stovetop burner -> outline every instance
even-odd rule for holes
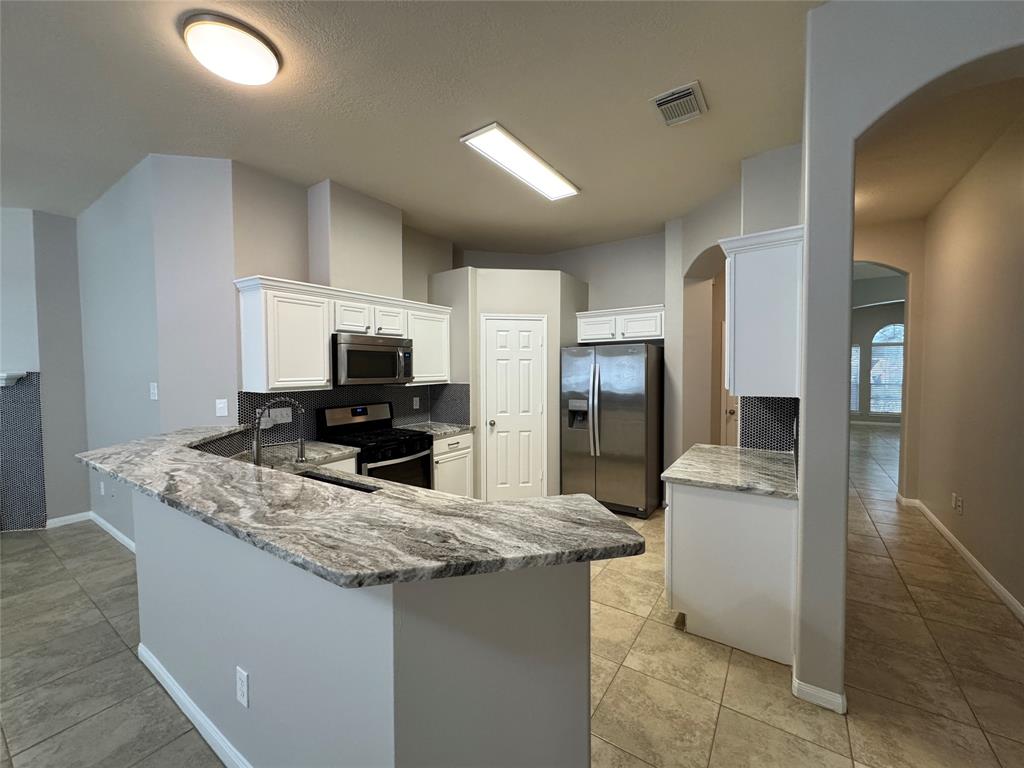
[[[359,447],[360,451],[357,461],[359,465],[410,456],[430,450],[432,446],[432,438],[428,433],[392,427],[392,407],[389,402],[376,404],[318,409],[317,414],[317,439],[323,442]]]

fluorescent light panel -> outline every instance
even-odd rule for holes
[[[495,122],[460,138],[461,142],[469,146],[550,200],[557,200],[579,194],[579,189],[500,125]]]

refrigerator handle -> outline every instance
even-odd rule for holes
[[[599,396],[600,386],[600,365],[595,363],[594,368],[594,382],[592,387],[593,407],[592,419],[595,448],[595,455],[599,458],[601,454],[599,416],[600,410]]]
[[[589,442],[590,456],[595,456],[594,414],[594,398],[595,364],[592,362],[590,371],[588,396],[587,401],[587,425]]]

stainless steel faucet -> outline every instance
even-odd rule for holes
[[[254,430],[252,453],[253,464],[260,467],[262,460],[262,431],[261,426],[263,417],[266,411],[275,406],[283,404],[291,406],[297,413],[299,436],[297,443],[297,452],[296,463],[306,463],[305,446],[303,434],[305,410],[301,404],[289,397],[278,397],[264,404],[257,412]]]

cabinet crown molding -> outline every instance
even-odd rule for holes
[[[749,250],[763,248],[769,246],[799,242],[803,241],[805,228],[804,224],[722,239],[718,242],[728,256]]]
[[[255,275],[237,279],[233,281],[240,293],[246,293],[254,290],[265,289],[281,290],[334,300],[355,300],[370,304],[391,306],[414,310],[428,310],[434,312],[451,312],[451,307],[374,294],[291,280],[260,275]]]
[[[600,310],[590,310],[581,312],[577,312],[577,317],[591,317],[613,315],[621,315],[644,312],[660,311],[664,311],[664,304],[656,304],[652,305],[647,305],[631,307],[602,309]]]

